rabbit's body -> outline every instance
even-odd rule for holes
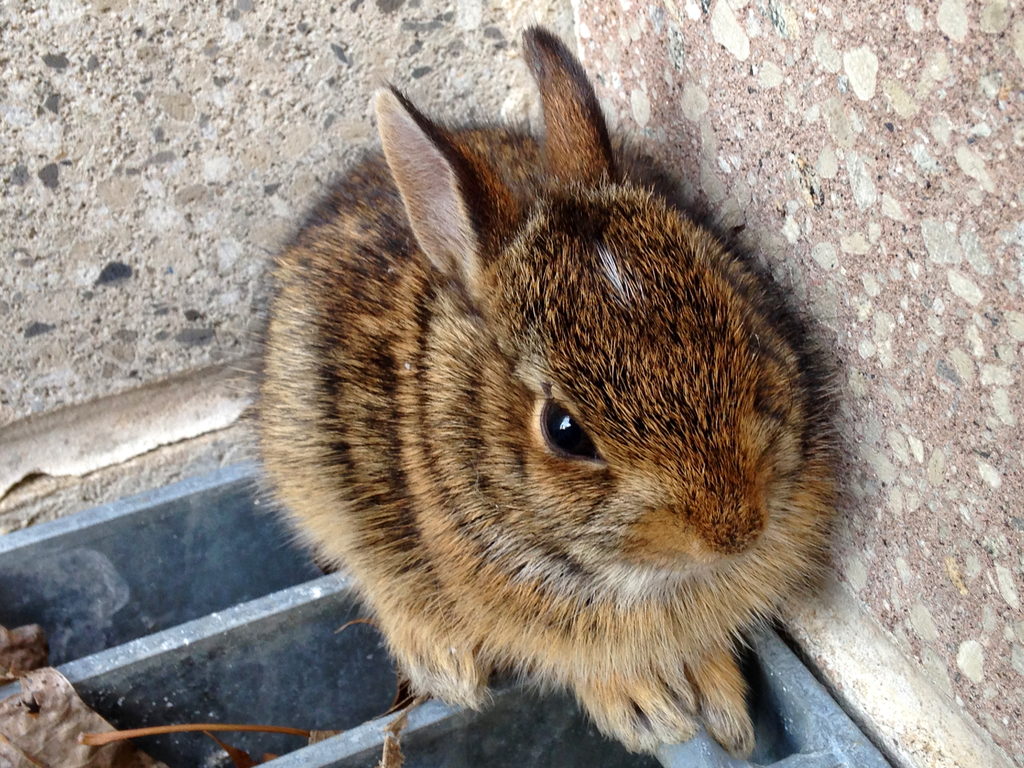
[[[636,750],[691,737],[699,720],[734,753],[749,752],[753,737],[733,648],[745,630],[809,584],[822,565],[832,492],[831,458],[822,395],[794,326],[759,278],[702,229],[624,175],[611,152],[595,101],[576,64],[547,33],[532,31],[527,48],[545,103],[547,143],[504,129],[444,130],[428,122],[401,98],[387,93],[377,105],[385,152],[356,166],[318,208],[277,264],[261,387],[260,434],[264,463],[275,491],[310,544],[354,574],[395,656],[416,690],[475,707],[483,703],[492,670],[513,670],[536,682],[570,686],[601,728]],[[594,441],[554,445],[549,428],[570,412]]]

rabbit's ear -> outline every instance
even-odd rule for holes
[[[580,63],[558,38],[543,28],[533,26],[524,33],[524,47],[527,63],[541,93],[546,133],[544,144],[548,171],[562,182],[596,183],[605,178],[612,178],[615,171],[611,147],[605,122],[593,88]]]
[[[460,148],[443,129],[426,118],[396,89],[378,91],[376,99],[376,114],[385,157],[399,191],[413,232],[422,250],[442,273],[459,282],[474,296],[481,250],[502,228],[497,213],[507,213],[511,207],[510,196],[499,178],[478,158]]]

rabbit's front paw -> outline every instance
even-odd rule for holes
[[[575,687],[581,704],[601,731],[621,741],[630,751],[651,753],[661,744],[687,741],[695,735],[699,725],[696,715],[696,697],[692,689],[684,679],[675,680],[671,685],[660,677],[654,676],[650,679],[625,679],[619,677],[589,680]]]
[[[695,686],[700,703],[700,717],[710,735],[734,756],[744,758],[750,755],[755,743],[753,728],[746,701],[747,686],[735,658],[729,649],[719,649],[706,656],[700,663],[689,668],[689,676]]]
[[[419,694],[428,694],[444,701],[449,704],[478,709],[485,704],[488,698],[487,686],[488,676],[470,650],[445,644],[414,641],[395,646],[392,649],[413,690]]]

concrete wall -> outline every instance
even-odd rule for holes
[[[384,79],[398,83],[435,113],[469,118],[537,116],[515,40],[524,24],[540,19],[576,41],[616,128],[646,141],[678,172],[685,197],[769,265],[819,327],[838,359],[842,430],[848,446],[835,580],[818,602],[791,618],[790,627],[812,661],[900,765],[1024,765],[1024,616],[1021,612],[1024,463],[1020,349],[1024,338],[1024,174],[1021,88],[1024,70],[1024,10],[1002,0],[832,3],[712,0],[499,3],[383,0],[268,4],[252,0],[216,4],[53,1],[0,5],[0,527],[13,528],[244,457],[252,443],[243,419],[249,396],[235,371],[251,353],[266,261],[336,171],[374,139],[368,110],[373,87]]]

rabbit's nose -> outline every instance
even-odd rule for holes
[[[711,550],[720,554],[737,554],[746,550],[757,540],[764,528],[766,517],[765,505],[762,499],[718,498],[711,496],[688,508],[688,518],[691,525],[704,544]]]
[[[630,528],[624,540],[626,553],[632,561],[658,564],[672,567],[682,563],[712,565],[722,556],[738,554],[746,550],[756,542],[765,526],[766,514],[763,504],[724,498],[709,494],[700,500],[683,503],[672,502],[657,506],[640,515]]]

